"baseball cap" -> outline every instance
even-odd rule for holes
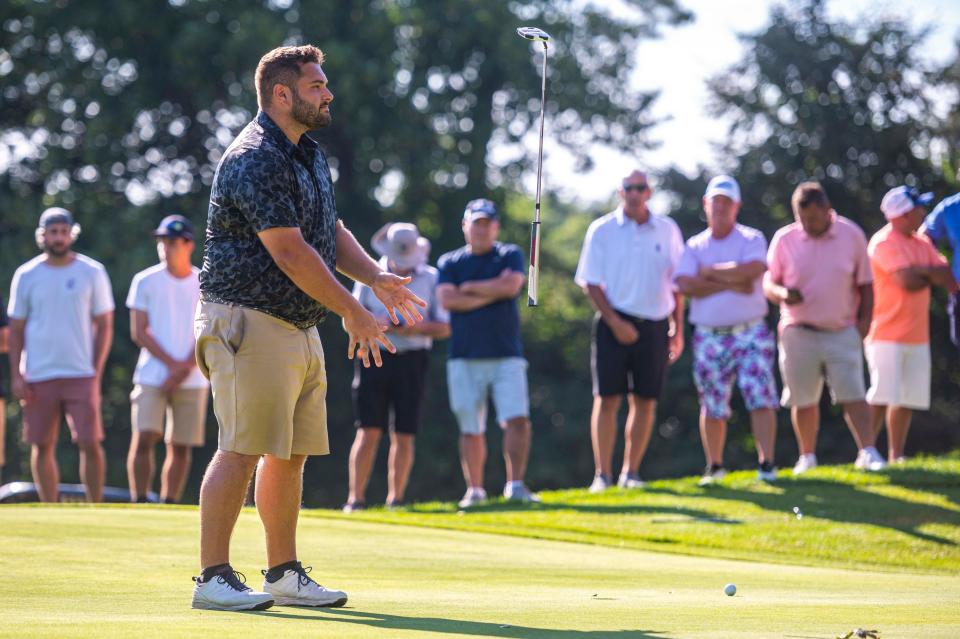
[[[466,204],[463,216],[465,220],[472,220],[483,217],[489,218],[495,220],[500,219],[494,203],[487,199],[480,198],[472,200]]]
[[[934,197],[932,192],[922,194],[915,188],[904,186],[898,186],[886,193],[883,198],[880,207],[887,220],[891,220],[901,216],[909,212],[917,206],[928,207]]]
[[[711,198],[716,195],[723,195],[728,197],[735,202],[741,202],[741,197],[739,185],[733,177],[726,175],[721,175],[713,177],[708,184],[704,197]]]
[[[153,237],[180,237],[190,240],[194,240],[193,228],[191,223],[183,215],[174,214],[166,216],[152,233]]]
[[[74,222],[72,215],[68,210],[60,207],[50,207],[43,211],[38,222],[38,228],[45,228],[51,224],[61,223],[73,226]]]

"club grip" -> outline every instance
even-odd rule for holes
[[[540,261],[539,253],[540,245],[540,222],[536,221],[531,224],[531,236],[530,259],[528,279],[528,307],[534,307],[538,305],[538,292]]]

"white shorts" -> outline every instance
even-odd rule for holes
[[[498,421],[502,424],[513,418],[529,416],[529,403],[526,371],[528,362],[521,357],[485,359],[452,359],[447,361],[447,370],[449,401],[462,433],[476,435],[486,433],[488,395],[492,395]]]
[[[919,344],[905,344],[893,342],[876,341],[865,344],[865,352],[871,379],[871,385],[866,395],[867,402],[873,405],[897,406],[921,410],[929,410],[931,383],[931,357],[929,343]]]

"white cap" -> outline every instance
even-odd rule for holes
[[[927,207],[932,201],[934,196],[931,192],[920,194],[917,189],[905,186],[899,186],[887,192],[884,196],[881,203],[880,208],[887,220],[891,220],[901,216],[911,211],[917,206],[922,206]]]
[[[408,223],[387,223],[372,237],[371,244],[374,250],[381,255],[386,257],[401,269],[413,269],[427,262],[430,249],[430,241],[421,236],[416,225]]]
[[[741,197],[739,185],[733,177],[725,175],[720,175],[711,179],[707,187],[704,197],[711,198],[716,195],[723,195],[738,203],[741,202]]]

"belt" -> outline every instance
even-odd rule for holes
[[[723,336],[728,335],[735,335],[741,333],[762,323],[763,323],[763,318],[730,326],[712,327],[698,325],[696,329],[715,335],[719,335]]]
[[[846,328],[836,329],[831,329],[818,326],[806,323],[796,323],[791,326],[796,326],[803,329],[815,332],[830,333],[834,333],[846,330]]]

